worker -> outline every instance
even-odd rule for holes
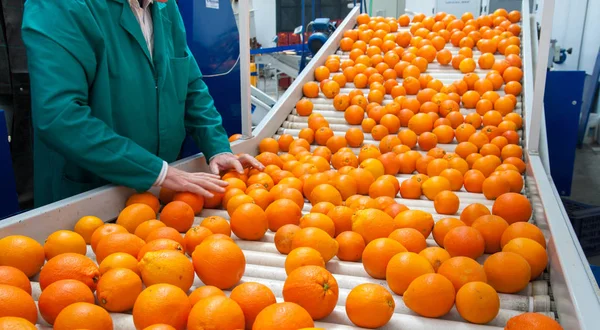
[[[27,50],[31,87],[34,140],[34,204],[40,206],[110,183],[145,191],[155,185],[178,191],[188,191],[209,197],[215,192],[223,192],[227,183],[220,179],[218,172],[233,169],[242,172],[244,167],[264,168],[259,162],[247,154],[236,156],[232,154],[226,133],[198,66],[187,45],[183,21],[175,0],[27,0],[25,4],[22,35]],[[209,161],[211,173],[188,173],[167,165],[178,158],[187,131]]]

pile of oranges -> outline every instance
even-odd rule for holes
[[[378,328],[391,321],[398,299],[421,317],[442,317],[454,307],[466,321],[482,325],[494,320],[500,309],[499,293],[517,293],[542,274],[547,265],[546,239],[541,230],[531,223],[532,205],[522,194],[525,165],[518,132],[524,121],[515,111],[521,91],[520,13],[501,10],[476,18],[468,12],[459,19],[447,14],[402,16],[397,19],[359,15],[357,29],[346,31],[339,47],[344,54],[331,56],[315,72],[316,81],[303,85],[304,97],[296,104],[296,114],[308,117],[308,127],[301,130],[297,138],[288,134],[261,140],[257,158],[266,169],[224,173],[226,192],[209,198],[162,189],[158,197],[148,192],[130,196],[114,224],[91,216],[81,218],[72,229],[53,232],[42,245],[30,238],[16,235],[0,238],[0,328],[34,329],[39,315],[56,329],[113,329],[111,313],[131,313],[136,329],[314,329],[314,320],[324,319],[334,311],[340,295],[336,276],[325,268],[334,257],[343,262],[361,262],[367,275],[387,282],[387,286],[367,282],[354,287],[344,300],[347,318],[359,327]],[[239,283],[246,270],[246,257],[238,244],[240,240],[269,242],[268,236],[285,259],[286,280],[280,293],[284,301],[278,304],[271,288],[256,282]],[[315,110],[312,100],[321,94],[330,99],[336,111],[342,111],[349,128],[344,135],[335,135],[327,120]],[[556,321],[537,313],[525,313],[509,320],[505,329],[562,329]],[[426,74],[428,65],[435,61],[464,73],[463,79],[447,84]],[[484,194],[492,207],[477,203],[461,206],[460,197],[466,192]],[[431,212],[408,208],[401,199],[421,199],[431,207]],[[195,221],[207,209],[225,209],[229,219],[216,215],[204,216],[198,226]],[[41,293],[35,306],[30,277],[39,282]],[[457,54],[445,48],[448,43],[461,48]],[[196,277],[205,285],[192,290]],[[447,146],[456,140],[459,144],[449,153]],[[473,48],[482,53],[475,62]],[[340,92],[354,85],[347,95]]]

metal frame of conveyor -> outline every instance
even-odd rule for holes
[[[558,318],[564,329],[598,330],[600,311],[599,290],[555,187],[548,173],[542,152],[545,139],[545,123],[543,119],[543,90],[553,7],[554,0],[545,0],[543,26],[538,48],[533,38],[535,27],[531,26],[528,0],[524,0],[523,13],[524,97],[526,127],[525,132],[525,156],[527,165],[526,180],[526,192],[534,208],[534,218],[539,227],[550,234],[548,245],[550,282]],[[0,237],[15,234],[28,235],[39,241],[43,241],[53,231],[72,227],[81,216],[93,214],[107,221],[115,219],[123,206],[123,202],[133,191],[124,187],[106,186],[0,221]],[[263,120],[254,130],[251,138],[233,143],[232,148],[235,153],[257,154],[259,140],[275,135],[289,114],[293,111],[295,102],[302,97],[302,85],[313,78],[315,68],[324,64],[327,55],[335,53],[345,30],[354,28],[359,9],[355,7]],[[241,118],[248,118],[244,125],[247,136],[250,119],[250,95],[249,70],[243,69],[249,67],[249,56],[241,56],[243,74],[249,74],[242,88],[243,111],[248,112]],[[171,164],[177,168],[188,171],[207,171],[207,166],[202,153]],[[243,0],[240,4],[240,26],[247,24],[247,6],[242,6]],[[533,57],[532,47],[540,50],[537,56]],[[243,41],[241,45],[249,55],[249,49]],[[247,40],[241,32],[241,40]],[[536,58],[535,79],[533,75]]]

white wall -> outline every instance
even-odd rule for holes
[[[252,0],[252,8],[254,9],[254,13],[256,30],[256,36],[259,43],[265,48],[277,46],[272,41],[276,34],[276,0]]]
[[[600,29],[600,1],[596,0],[591,0],[588,2],[587,15],[584,30],[583,40],[579,57],[579,70],[585,70],[588,74],[592,73],[600,46],[600,37],[599,33]]]

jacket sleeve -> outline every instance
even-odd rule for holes
[[[29,70],[31,79],[33,129],[40,140],[71,162],[113,183],[130,187],[139,190],[148,190],[158,177],[162,167],[163,161],[131,140],[117,134],[101,120],[93,116],[88,103],[88,90],[93,81],[97,60],[94,50],[101,46],[102,42],[93,17],[86,5],[81,0],[61,1],[28,0],[25,5],[22,34],[27,50]]]
[[[210,94],[207,86],[202,78],[202,74],[193,55],[186,45],[186,54],[190,56],[190,64],[186,105],[185,124],[187,131],[192,137],[206,158],[207,162],[214,156],[221,153],[231,152],[230,145],[227,134],[222,125],[222,119],[214,104],[213,99]],[[176,5],[171,6],[172,15],[175,15],[173,22],[179,26],[173,30],[182,34],[176,37],[180,40],[186,40],[185,33],[185,29],[181,15]]]

